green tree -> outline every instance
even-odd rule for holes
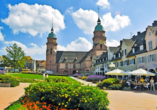
[[[14,67],[14,72],[15,70],[15,68],[23,68],[25,65],[25,61],[26,57],[24,52],[21,48],[20,46],[19,48],[15,42],[13,45],[6,48],[7,55],[4,56],[5,62],[6,60],[6,64],[12,66],[10,67]]]

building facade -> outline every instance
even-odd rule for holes
[[[26,56],[27,59],[25,61],[25,67],[23,68],[28,69],[29,69],[34,72],[36,72],[36,61],[31,58],[30,56]]]
[[[37,72],[41,72],[41,73],[46,71],[46,61],[44,60],[36,60],[36,68]]]
[[[92,68],[96,60],[101,56],[103,52],[107,52],[106,40],[105,33],[103,26],[101,25],[101,21],[99,17],[98,18],[97,24],[93,33],[94,33],[93,42],[93,46],[91,50],[87,51],[57,51],[57,38],[55,34],[54,33],[53,26],[51,30],[51,31],[48,36],[46,46],[47,44],[46,57],[46,70],[49,70],[55,72],[53,73],[66,74],[71,75],[77,73],[75,72],[81,73],[81,71],[92,71],[91,67]]]
[[[108,51],[106,56],[108,56],[108,59],[104,60],[102,56],[98,59],[97,59],[95,64],[94,65],[96,75],[97,73],[100,74],[102,72],[110,71],[110,69],[109,68],[104,71],[101,71],[101,67],[103,67],[106,63],[109,67],[109,65],[112,61],[115,65],[115,68],[117,68],[121,69],[125,71],[130,71],[135,70],[139,68],[142,68],[151,72],[156,73],[157,73],[157,59],[156,61],[157,55],[157,21],[154,21],[152,25],[153,26],[148,26],[145,31],[141,32],[137,32],[137,35],[132,36],[132,38],[130,39],[124,39],[120,41],[120,46],[114,47],[108,47]]]

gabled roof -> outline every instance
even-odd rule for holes
[[[131,39],[123,39],[124,43],[125,41],[126,46],[134,46],[132,45],[136,42]]]
[[[87,54],[87,52],[79,51],[57,51],[56,59],[56,63],[79,63],[82,58]]]
[[[97,61],[99,61],[99,62],[94,64],[95,65],[97,65],[108,62],[108,52],[103,52],[103,53]],[[107,60],[103,60],[102,59],[106,58],[107,56]],[[100,60],[102,60],[101,63]]]
[[[31,60],[33,59],[29,56],[26,56],[27,60]]]
[[[138,54],[144,53],[147,52],[146,47],[146,43],[145,39],[146,35],[146,31],[145,31],[141,33],[136,36],[135,36],[132,38],[135,42],[133,46],[131,47],[134,48],[135,48],[135,54],[134,52],[133,54],[131,49],[130,51],[127,55],[127,57],[134,56]],[[143,45],[144,46],[142,51],[141,49],[140,51],[140,46]]]
[[[40,67],[41,64],[44,65],[45,69],[46,67],[46,61],[44,60],[36,60],[36,66],[39,67]]]
[[[148,26],[154,35],[157,35],[157,26]]]
[[[90,51],[86,53],[86,54],[80,61],[80,63],[84,61],[90,54],[92,52],[92,48]]]
[[[109,47],[110,51],[114,53],[115,53],[120,49],[119,45],[118,47]]]

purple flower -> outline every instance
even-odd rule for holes
[[[5,72],[0,70],[0,73],[5,74]]]
[[[78,73],[72,75],[75,77],[81,76],[81,74],[76,74]]]
[[[87,77],[86,80],[89,81],[97,81],[101,80],[101,81],[107,78],[106,76],[96,75],[91,75]]]

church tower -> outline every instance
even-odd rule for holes
[[[46,54],[46,70],[50,70],[51,71],[56,72],[56,56],[57,48],[57,44],[56,39],[57,41],[56,35],[54,33],[53,24],[51,30],[51,31],[48,36],[47,39],[47,44],[46,42],[47,47]]]
[[[99,10],[98,13],[98,17],[97,24],[93,33],[94,33],[93,42],[93,50],[92,55],[95,56],[100,56],[103,52],[107,52],[106,40],[105,33],[103,26],[101,25],[101,21],[99,15]]]

